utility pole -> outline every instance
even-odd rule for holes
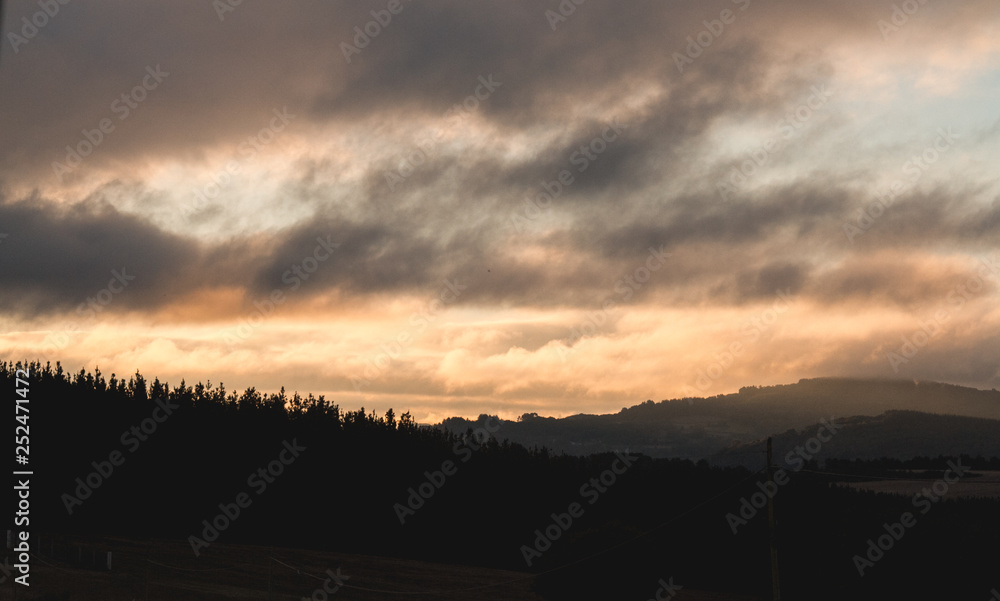
[[[777,548],[776,543],[773,495],[768,495],[768,510],[771,564],[773,597],[774,601],[780,601],[780,589]],[[767,443],[767,471],[770,491],[776,491],[777,489],[773,475],[772,438],[768,436]]]

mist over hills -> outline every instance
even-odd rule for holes
[[[1000,392],[933,382],[831,378],[802,379],[794,384],[763,387],[747,386],[736,393],[704,398],[690,398],[645,402],[613,414],[572,416],[555,418],[526,414],[514,421],[502,420],[500,436],[528,447],[543,446],[557,452],[578,455],[627,449],[654,457],[672,457],[692,459],[721,458],[720,451],[769,436],[809,428],[822,420],[881,416],[887,412],[920,412],[923,416],[889,414],[877,420],[852,420],[849,440],[863,456],[872,455],[911,456],[932,454],[932,447],[976,454],[996,449],[977,437],[962,437],[964,426],[1000,434]],[[485,416],[478,419],[448,418],[439,426],[456,433],[479,427]],[[895,443],[883,447],[877,437],[896,433]],[[842,453],[850,454],[854,448],[843,441]],[[944,416],[956,416],[978,420],[955,421]]]

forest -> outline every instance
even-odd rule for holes
[[[953,457],[809,461],[775,485],[762,470],[714,466],[705,460],[652,458],[626,449],[578,457],[512,443],[504,435],[504,421],[484,414],[463,433],[417,425],[410,416],[342,409],[321,396],[227,390],[221,383],[169,384],[140,375],[106,377],[98,369],[69,374],[58,364],[0,362],[0,386],[14,396],[18,368],[29,372],[33,532],[113,535],[139,540],[186,541],[194,558],[211,557],[215,541],[324,550],[515,570],[533,576],[533,589],[548,599],[648,599],[661,579],[692,589],[766,597],[771,589],[767,512],[759,503],[764,494],[774,497],[782,592],[787,599],[988,598],[1000,564],[1000,499],[939,495],[934,501],[858,490],[846,485],[861,477],[892,477],[904,469],[921,470],[929,485],[946,477],[954,462],[979,470],[1000,468],[997,458]],[[876,561],[867,560],[869,541],[906,529]],[[898,526],[907,511],[914,525]]]

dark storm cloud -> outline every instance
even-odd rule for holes
[[[268,253],[265,263],[253,276],[251,294],[262,294],[275,289],[300,289],[302,295],[321,295],[334,291],[352,297],[391,293],[435,296],[450,281],[464,287],[460,302],[486,303],[507,302],[526,305],[548,306],[565,304],[599,280],[598,265],[586,269],[576,264],[563,266],[553,262],[526,265],[506,255],[511,250],[485,238],[490,232],[477,231],[459,232],[449,235],[425,234],[404,226],[406,216],[392,222],[359,224],[344,221],[312,222],[276,237],[277,247]],[[318,248],[336,245],[329,258],[319,261],[315,270],[304,278],[299,276]]]
[[[845,222],[861,230],[850,230],[854,235],[852,244],[862,253],[883,248],[926,248],[928,244],[944,243],[953,248],[979,252],[994,250],[1000,242],[1000,201],[978,186],[957,182],[940,185],[927,192],[904,193],[880,213],[872,198],[857,198],[845,213]]]
[[[504,82],[504,90],[482,109],[490,117],[516,128],[567,117],[579,97],[609,97],[649,80],[701,89],[703,80],[715,81],[731,95],[740,88],[742,79],[754,79],[769,68],[758,47],[767,41],[747,41],[759,33],[750,26],[762,24],[764,15],[755,2],[717,2],[709,5],[675,2],[642,1],[627,3],[590,0],[552,30],[544,11],[558,9],[559,3],[524,0],[470,4],[454,0],[404,4],[404,10],[357,55],[344,72],[331,73],[331,93],[318,97],[314,110],[331,115],[347,112],[364,114],[390,106],[397,110],[411,108],[437,114],[468,95],[478,76],[491,73]],[[717,19],[724,8],[736,11],[737,20],[682,78],[672,54],[685,49],[687,38],[704,30],[703,21]],[[341,42],[353,44],[351,25],[362,26],[372,18],[365,9],[351,3],[345,13],[350,15],[339,29]],[[831,10],[813,24],[857,28],[855,20]],[[779,17],[786,23],[799,18],[803,13],[787,11]]]
[[[11,233],[0,253],[4,309],[35,313],[74,307],[105,286],[112,270],[124,267],[138,278],[117,308],[151,308],[172,303],[178,293],[224,286],[246,287],[249,299],[298,282],[302,299],[336,292],[347,300],[382,294],[435,295],[449,279],[467,287],[462,303],[589,307],[612,292],[617,280],[641,267],[653,249],[673,254],[655,277],[635,295],[636,301],[656,292],[678,305],[754,303],[783,288],[821,303],[874,302],[909,308],[939,301],[970,275],[960,268],[922,268],[922,245],[957,245],[972,232],[985,241],[995,234],[995,206],[984,208],[970,200],[950,204],[942,214],[920,199],[899,204],[897,217],[888,214],[853,246],[842,236],[843,219],[856,199],[819,181],[820,190],[797,184],[774,192],[759,203],[723,204],[697,195],[608,214],[613,198],[594,204],[594,211],[559,208],[577,219],[573,228],[546,233],[516,232],[504,227],[502,202],[463,207],[463,198],[450,199],[428,213],[417,202],[379,209],[374,203],[356,219],[318,216],[288,230],[231,240],[209,247],[161,231],[139,219],[106,207],[66,211],[36,198],[0,205],[0,224]],[[891,221],[918,209],[931,213],[907,219],[916,224],[903,235],[895,231]],[[307,278],[293,277],[320,248],[319,255],[328,255]],[[546,260],[526,260],[522,252],[528,246],[545,249]],[[814,259],[820,255],[829,266],[819,268]],[[911,257],[901,254],[912,246]]]
[[[840,218],[851,200],[848,192],[820,184],[815,187],[805,184],[796,184],[773,190],[766,197],[754,202],[721,203],[714,194],[714,190],[648,205],[631,206],[617,217],[604,216],[597,212],[587,214],[579,220],[572,234],[577,245],[600,249],[601,254],[608,256],[640,253],[649,246],[665,244],[672,246],[713,243],[735,246],[750,245],[780,249],[787,240],[808,242],[812,239],[831,238],[840,232]],[[809,227],[809,224],[825,224],[829,229]]]
[[[50,162],[65,158],[65,146],[82,139],[81,129],[94,129],[102,118],[111,118],[116,127],[85,164],[106,164],[115,159],[197,158],[202,148],[257,131],[260,121],[275,107],[304,105],[302,90],[287,82],[298,78],[305,80],[324,70],[321,53],[290,40],[318,42],[331,23],[329,11],[303,3],[296,12],[269,4],[246,5],[220,23],[210,2],[181,1],[168,4],[141,2],[70,3],[16,53],[6,51],[0,64],[0,79],[5,80],[0,98],[0,130],[16,144],[4,144],[0,151],[0,165],[4,169],[19,168],[37,174],[51,174]],[[125,119],[111,105],[142,82],[148,65],[170,73]],[[7,28],[38,8],[34,2],[10,7]]]
[[[256,276],[255,288],[261,291],[295,285],[294,280],[298,276],[306,292],[335,288],[349,295],[370,294],[411,290],[427,281],[435,267],[444,257],[435,240],[411,235],[402,230],[395,230],[385,225],[352,223],[344,221],[336,221],[323,224],[311,223],[282,234],[276,241],[278,245],[267,257],[267,262]],[[318,264],[312,274],[302,269],[311,270],[314,260]]]
[[[163,232],[137,218],[124,215],[108,207],[93,209],[75,208],[66,212],[35,197],[17,203],[0,203],[0,228],[9,233],[0,250],[0,309],[19,314],[38,314],[77,307],[110,285],[116,299],[107,309],[148,308],[165,303],[201,277],[196,275],[197,253],[190,242]]]
[[[405,4],[405,9],[360,55],[354,56],[344,75],[349,84],[317,99],[316,110],[336,114],[343,111],[366,112],[391,105],[397,108],[411,107],[437,114],[469,95],[479,76],[491,73],[504,84],[504,94],[499,94],[484,110],[492,116],[518,126],[556,117],[572,108],[570,97],[581,92],[608,93],[608,86],[663,71],[669,60],[661,47],[662,39],[680,30],[682,20],[677,13],[652,2],[629,3],[592,2],[576,11],[570,22],[553,32],[544,16],[545,4],[517,0],[473,5],[455,1]],[[349,25],[362,25],[372,17],[363,9],[355,11],[337,32],[349,44],[354,34]]]
[[[396,119],[409,114],[439,115],[474,92],[480,76],[494,75],[503,85],[480,110],[484,117],[514,128],[571,123],[576,97],[614,99],[619,92],[649,81],[686,87],[691,95],[712,92],[731,108],[740,101],[741,80],[755,80],[769,69],[769,62],[749,39],[766,12],[753,3],[740,20],[681,78],[671,56],[723,8],[737,8],[723,1],[709,8],[686,3],[589,1],[553,32],[543,12],[558,5],[527,0],[470,4],[451,0],[409,3],[348,65],[339,44],[353,42],[355,26],[363,27],[385,3],[356,1],[332,3],[244,3],[220,20],[211,3],[191,0],[160,4],[145,2],[72,3],[64,6],[36,36],[13,52],[7,39],[0,74],[5,83],[0,99],[0,132],[17,143],[0,146],[0,168],[50,174],[52,164],[103,118],[117,119],[110,105],[141,82],[147,66],[159,67],[171,75],[122,122],[87,162],[97,165],[121,158],[154,160],[165,155],[196,161],[202,149],[252,133],[273,108],[286,106],[316,121],[353,122],[391,112]],[[38,7],[30,2],[9,7],[6,34]],[[673,129],[702,126],[704,121],[690,116],[670,122]]]
[[[773,298],[777,291],[789,291],[793,294],[799,293],[811,269],[805,266],[781,262],[767,265],[755,272],[738,274],[736,280],[741,298],[764,299]]]
[[[559,3],[522,0],[472,3],[442,0],[409,3],[347,64],[341,48],[384,2],[244,3],[220,20],[210,2],[135,2],[71,3],[15,55],[7,43],[0,68],[1,176],[11,180],[52,173],[50,164],[107,116],[117,127],[86,162],[128,169],[145,161],[197,161],[206,149],[254,133],[276,107],[288,106],[303,125],[371,123],[373,140],[411,117],[436,118],[473,93],[484,75],[503,83],[475,113],[509,135],[537,131],[546,141],[517,158],[436,148],[394,191],[384,179],[416,145],[370,164],[350,210],[334,205],[314,182],[317,164],[283,188],[282,202],[300,202],[316,212],[295,227],[203,248],[115,210],[83,208],[63,213],[32,198],[0,205],[0,230],[12,232],[2,247],[3,308],[13,308],[16,298],[33,298],[35,312],[73,306],[105,285],[110,270],[134,260],[137,279],[122,307],[150,307],[171,302],[174,291],[240,285],[251,295],[289,286],[286,273],[313,255],[320,238],[340,245],[301,285],[303,298],[336,291],[351,297],[390,293],[432,294],[450,277],[470,284],[461,302],[590,307],[622,277],[642,265],[652,247],[676,254],[638,296],[660,291],[682,304],[751,302],[786,287],[834,304],[868,296],[909,307],[951,285],[956,275],[896,269],[887,259],[864,265],[860,259],[888,249],[934,244],[985,248],[997,241],[1000,208],[973,201],[976,192],[954,184],[927,196],[906,195],[852,244],[842,230],[867,201],[827,172],[804,174],[795,182],[772,185],[761,197],[721,203],[712,177],[666,192],[667,184],[684,178],[694,161],[710,155],[713,127],[721,120],[775,120],[833,72],[822,53],[782,53],[768,32],[779,31],[786,38],[824,34],[879,36],[874,22],[888,11],[861,1],[835,5],[752,1],[718,41],[680,74],[672,56],[724,8],[740,11],[737,3],[587,1],[553,31],[543,13]],[[510,217],[564,169],[573,170],[574,182],[545,212],[559,227],[512,231]],[[143,80],[148,65],[171,73],[124,121],[111,112],[112,103]],[[576,115],[583,101],[609,106],[647,85],[661,94],[632,115]],[[581,172],[570,162],[574,152],[596,139],[616,116],[629,127]],[[7,15],[7,30],[36,5],[27,2]],[[705,165],[705,172],[722,176],[731,164]],[[813,253],[851,270],[819,266]],[[548,259],[531,258],[530,247],[542,248]]]

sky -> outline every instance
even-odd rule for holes
[[[5,4],[0,55],[0,357],[62,362],[64,367],[187,382],[322,394],[349,409],[409,411],[424,423],[449,416],[604,413],[652,399],[706,396],[824,376],[920,379],[994,389],[1000,381],[1000,207],[996,167],[1000,154],[1000,13],[994,1],[718,0],[713,2],[554,0],[114,1],[40,0]]]

